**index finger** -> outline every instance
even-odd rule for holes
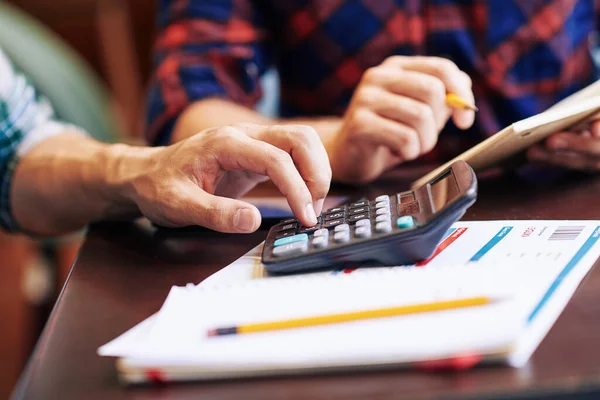
[[[332,173],[327,153],[320,138],[313,128],[301,125],[274,125],[266,128],[253,125],[245,124],[240,127],[246,129],[249,135],[254,138],[268,143],[290,154],[294,163],[311,194],[316,214],[320,214],[324,199],[329,191]]]
[[[257,174],[268,176],[287,199],[292,211],[304,226],[314,226],[317,222],[317,217],[314,208],[312,198],[307,186],[296,167],[289,153],[269,143],[243,135],[235,138],[235,142],[221,144],[228,147],[220,151],[219,162],[224,170],[244,170],[253,172]]]
[[[475,100],[472,90],[472,83],[470,77],[462,71],[451,61],[447,59],[439,57],[430,57],[412,56],[410,57],[391,57],[385,62],[391,65],[395,65],[406,70],[416,71],[421,72],[435,76],[443,82],[446,88],[448,93],[453,93],[461,97],[470,104],[474,104]],[[467,129],[473,124],[475,116],[474,111],[470,110],[457,109],[453,109],[453,119],[456,125],[463,129]]]

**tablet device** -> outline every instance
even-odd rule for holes
[[[477,172],[501,165],[505,161],[536,143],[560,131],[583,129],[591,120],[600,119],[600,81],[568,97],[543,113],[531,117],[517,122],[509,126],[419,179],[413,183],[412,188],[421,186],[455,162],[461,160],[466,162]]]

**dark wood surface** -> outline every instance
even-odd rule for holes
[[[593,269],[525,368],[482,367],[459,373],[433,373],[393,370],[375,372],[287,378],[228,381],[149,387],[124,388],[118,384],[113,359],[96,356],[97,347],[114,338],[158,310],[171,286],[200,281],[231,262],[264,239],[265,230],[245,237],[199,232],[161,237],[142,225],[105,223],[93,227],[26,371],[13,397],[21,399],[299,399],[360,399],[408,398],[412,399],[455,398],[576,398],[600,398],[600,268]],[[465,220],[499,219],[600,219],[600,178],[569,178],[560,182],[535,184],[510,177],[480,181],[479,201],[468,211]],[[408,181],[399,175],[393,175],[366,190],[369,195],[406,189]],[[356,194],[356,190],[345,188],[337,191]]]

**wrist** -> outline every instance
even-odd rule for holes
[[[135,183],[140,176],[147,174],[152,165],[153,156],[161,149],[120,144],[112,144],[105,147],[97,156],[97,163],[103,167],[99,185],[93,185],[92,195],[97,196],[103,200],[104,204],[103,216],[107,218],[118,216],[131,216],[139,214],[136,199]]]

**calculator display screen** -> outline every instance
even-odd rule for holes
[[[430,191],[434,208],[434,212],[443,208],[448,204],[454,201],[460,195],[459,188],[454,175],[450,170],[447,173],[433,181],[430,185]]]

